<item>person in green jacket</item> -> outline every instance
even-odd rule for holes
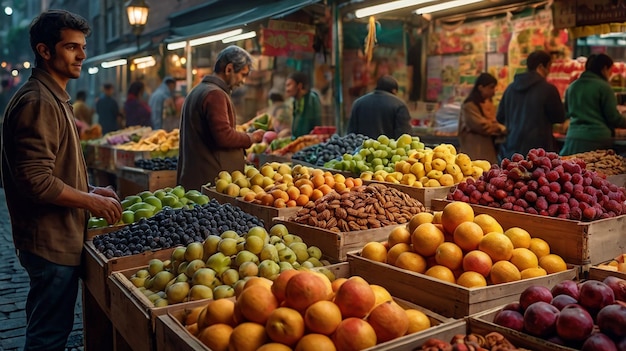
[[[610,149],[613,145],[614,128],[626,128],[626,119],[618,110],[615,94],[608,81],[613,63],[612,58],[605,54],[592,54],[588,58],[585,66],[585,70],[577,80],[573,82],[567,90],[565,96],[566,117],[569,118],[569,127],[566,135],[565,142],[560,154],[564,156],[601,149]]]
[[[293,98],[293,107],[292,138],[294,139],[303,135],[309,134],[314,127],[321,125],[321,104],[319,96],[314,92],[310,90],[308,76],[301,72],[294,72],[288,76],[285,86],[285,90],[286,96]]]

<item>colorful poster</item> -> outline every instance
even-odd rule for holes
[[[441,73],[442,81],[442,86],[443,90],[440,96],[440,101],[446,102],[450,102],[454,101],[457,94],[457,88],[460,82],[459,61],[459,56],[449,56],[443,56],[442,61],[442,69]]]
[[[426,73],[427,82],[426,95],[426,101],[438,101],[441,92],[442,86],[442,56],[431,56],[427,58]]]
[[[314,33],[300,32],[288,30],[277,30],[266,28],[262,30],[262,54],[269,56],[280,56],[293,57],[294,54],[299,53],[314,53],[313,45],[314,37]]]
[[[473,54],[485,52],[487,35],[484,27],[482,23],[471,23],[453,27],[441,26],[429,35],[428,51],[430,55],[441,54]]]

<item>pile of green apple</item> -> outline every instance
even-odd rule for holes
[[[425,149],[425,144],[420,141],[419,137],[404,134],[397,139],[392,139],[384,135],[380,135],[377,139],[368,139],[364,140],[360,148],[354,154],[345,153],[341,159],[337,159],[329,161],[323,166],[326,168],[347,171],[357,175],[368,171],[373,171],[384,170],[390,173],[394,172],[394,166],[396,162],[408,159],[410,154],[417,151]]]
[[[129,279],[156,307],[160,307],[183,302],[204,299],[219,299],[235,296],[236,289],[242,289],[244,282],[252,277],[260,277],[273,280],[283,271],[291,269],[310,269],[315,267],[332,278],[332,272],[322,267],[331,263],[321,259],[322,253],[318,247],[306,245],[298,235],[290,234],[284,224],[276,224],[269,231],[259,226],[251,228],[244,236],[240,236],[235,232],[230,230],[223,232],[220,236],[210,235],[203,243],[197,242],[175,248],[169,260],[151,259],[146,268],[137,271]]]
[[[128,224],[136,222],[143,218],[150,218],[160,211],[162,208],[167,206],[175,209],[180,208],[191,208],[197,205],[203,205],[209,203],[209,197],[194,189],[187,192],[183,186],[179,185],[173,188],[168,187],[154,191],[144,191],[135,195],[129,195],[120,202],[123,210],[121,220],[118,224]],[[103,218],[97,217],[91,217],[88,224],[88,228],[99,228],[108,226],[108,223]]]

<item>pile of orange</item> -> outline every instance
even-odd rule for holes
[[[361,256],[375,261],[389,264],[469,288],[509,282],[550,274],[566,270],[567,266],[564,260],[556,254],[551,254],[549,244],[540,238],[533,238],[525,229],[514,227],[506,230],[491,216],[487,214],[475,215],[471,206],[463,202],[451,202],[441,212],[429,213],[421,213],[414,216],[406,226],[399,226],[390,231],[386,243],[372,242],[365,245],[361,252]]]
[[[359,178],[346,177],[341,174],[333,174],[330,172],[319,169],[305,168],[295,168],[292,174],[293,178],[293,182],[285,183],[280,182],[257,192],[250,192],[243,196],[243,200],[249,202],[278,208],[303,206],[310,201],[314,201],[322,197],[332,191],[342,192],[363,184],[362,180]]]
[[[313,351],[365,349],[387,341],[429,328],[431,324],[429,317],[419,310],[410,308],[406,309],[397,304],[386,289],[377,285],[371,285],[360,277],[340,278],[332,282],[323,274],[311,271],[286,270],[273,282],[256,277],[248,280],[235,298],[215,300],[190,310],[181,321],[187,330],[212,350],[282,350]]]

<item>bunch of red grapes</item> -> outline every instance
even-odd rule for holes
[[[563,160],[554,152],[547,152],[543,149],[531,149],[525,159],[521,154],[516,153],[511,158],[502,160],[500,165],[495,164],[477,180],[469,178],[458,185],[454,192],[448,194],[448,199],[520,212],[575,220],[590,221],[618,216],[626,212],[626,189],[611,183],[602,176],[593,171],[587,170],[584,161],[579,159]]]

